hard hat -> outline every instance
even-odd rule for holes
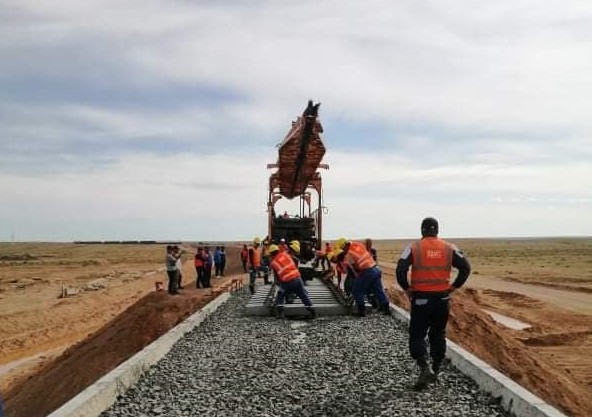
[[[259,237],[255,237],[253,240],[253,244],[260,244],[261,241]]]
[[[292,240],[289,245],[289,246],[294,252],[299,253],[300,253],[300,245],[299,241],[295,240]]]
[[[347,242],[347,240],[345,237],[341,237],[336,241],[334,246],[338,249],[343,249],[343,248]]]
[[[435,218],[431,217],[424,218],[421,224],[421,232],[422,236],[437,236],[439,231],[439,227],[438,222]]]
[[[281,237],[280,242],[285,243],[286,241],[283,237],[282,239]]]
[[[272,254],[279,251],[279,247],[277,245],[273,244],[271,244],[268,248],[268,253]]]

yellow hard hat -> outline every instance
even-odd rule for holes
[[[279,251],[279,247],[277,245],[273,244],[270,244],[268,248],[268,253],[272,254]]]
[[[253,244],[258,244],[256,245],[260,244],[261,240],[259,237],[255,237],[253,240]]]
[[[295,240],[292,240],[289,245],[289,246],[294,252],[299,253],[300,253],[300,245],[299,241]]]
[[[341,237],[335,242],[334,246],[338,249],[343,249],[343,248],[347,242],[347,240],[345,237]]]

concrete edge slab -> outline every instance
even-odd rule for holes
[[[446,355],[457,369],[474,380],[480,388],[497,398],[501,398],[503,408],[519,417],[567,417],[566,415],[495,369],[485,362],[447,338],[447,351]],[[396,318],[405,323],[409,323],[410,315],[406,310],[391,304],[391,310]]]
[[[135,384],[150,367],[164,357],[178,340],[185,334],[201,324],[205,319],[230,298],[230,293],[225,292],[210,302],[198,311],[124,362],[56,410],[47,417],[96,417],[114,403],[118,395],[122,394],[130,387]]]

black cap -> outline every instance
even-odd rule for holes
[[[435,218],[431,217],[424,218],[421,224],[421,232],[422,236],[437,236],[439,231],[439,227],[438,222]]]

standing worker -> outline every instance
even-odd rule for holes
[[[299,297],[313,318],[316,317],[316,312],[306,290],[297,265],[293,257],[294,254],[298,255],[300,251],[300,246],[298,241],[291,241],[289,247],[289,251],[281,251],[277,245],[273,244],[269,246],[269,253],[271,257],[271,268],[274,272],[277,278],[279,285],[279,289],[275,301],[277,318],[284,318],[284,305],[287,296],[294,294]]]
[[[404,248],[396,268],[396,277],[399,284],[409,297],[411,301],[411,308],[409,334],[409,343],[410,355],[417,363],[420,368],[420,374],[414,386],[414,390],[423,390],[432,382],[436,381],[446,350],[446,326],[449,314],[449,295],[465,283],[470,274],[471,268],[468,260],[457,247],[437,237],[439,230],[438,222],[435,218],[429,217],[423,220],[421,224],[422,239]],[[458,273],[452,285],[449,284],[451,267],[457,268]],[[429,340],[430,352],[432,363],[430,368],[426,339],[426,334]],[[411,265],[411,272],[410,284],[407,279],[408,270]]]
[[[371,238],[366,238],[365,240],[365,244],[366,248],[370,253],[374,261],[377,262],[377,251],[374,247],[373,249],[373,243]]]
[[[247,265],[249,257],[249,250],[246,244],[243,247],[243,248],[240,253],[241,261],[243,268],[244,272],[246,273],[248,272]]]
[[[226,260],[226,255],[225,246],[221,246],[220,251],[220,274],[222,277],[225,276]]]
[[[168,277],[168,293],[172,295],[179,294],[178,289],[178,280],[177,261],[180,256],[179,252],[175,252],[174,248],[171,244],[166,247],[166,253],[165,264],[166,270]]]
[[[210,251],[208,246],[204,246],[204,252],[202,256],[204,263],[204,269],[203,278],[204,288],[211,288],[211,277],[213,261]]]
[[[206,284],[204,280],[204,269],[203,248],[198,246],[197,252],[194,259],[194,264],[196,271],[196,288],[205,288]]]
[[[346,260],[355,272],[356,276],[354,281],[352,290],[357,310],[357,316],[365,316],[365,297],[369,290],[377,296],[379,304],[380,311],[387,315],[391,314],[389,302],[385,294],[381,278],[382,273],[373,259],[371,254],[361,242],[349,241],[345,238],[339,238],[335,244],[335,248],[341,251],[337,257],[337,262]]]
[[[255,290],[255,282],[258,274],[261,272],[263,273],[264,281],[265,285],[269,284],[268,277],[268,270],[263,266],[261,256],[262,258],[261,251],[259,248],[261,241],[259,237],[255,237],[252,246],[249,250],[249,272],[250,276],[249,283],[249,289],[251,294],[254,294]]]

